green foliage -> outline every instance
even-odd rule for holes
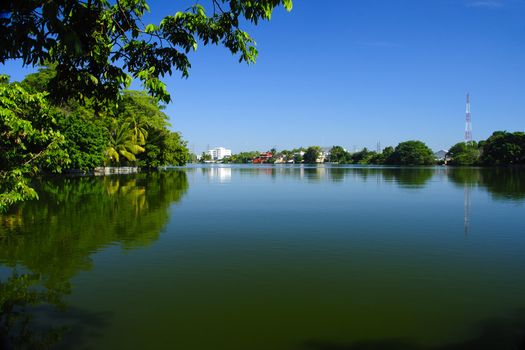
[[[293,156],[293,160],[295,164],[299,164],[303,162],[304,160],[303,155],[299,154],[301,153],[297,153]]]
[[[140,166],[151,168],[155,168],[168,165],[179,166],[185,165],[189,161],[190,157],[189,151],[187,148],[187,143],[183,141],[179,133],[161,129],[162,130],[155,130],[149,135],[152,135],[145,146],[145,152],[138,156]]]
[[[413,141],[400,142],[388,159],[386,160],[387,164],[402,165],[431,165],[435,163],[433,153],[424,143],[420,141]]]
[[[384,148],[382,152],[383,160],[385,162],[391,157],[395,150],[394,149],[392,146],[388,146]]]
[[[120,163],[121,155],[126,161],[132,162],[136,160],[136,154],[137,154],[146,150],[135,142],[133,133],[129,122],[119,123],[119,120],[114,119],[110,128],[108,147],[106,150],[106,160],[111,163]]]
[[[238,154],[232,154],[232,156],[224,159],[223,160],[224,163],[232,163],[245,164],[252,163],[253,159],[259,156],[259,152],[253,151],[249,152],[242,152]],[[202,162],[202,158],[201,156],[201,160]],[[210,159],[208,160],[211,160],[211,156]]]
[[[153,129],[161,129],[165,128],[169,125],[168,120],[168,116],[163,112],[164,106],[159,104],[156,99],[148,95],[144,91],[126,90],[121,92],[120,96],[118,100],[118,105],[115,113],[120,120],[129,122],[133,130],[135,141],[143,145],[148,135],[148,130]]]
[[[162,155],[163,165],[172,165],[179,166],[184,165],[188,162],[189,158],[189,151],[187,147],[187,143],[183,141],[180,134],[176,132],[167,132],[166,136],[163,143],[163,157]]]
[[[339,146],[333,146],[330,152],[330,161],[335,163],[344,164],[358,164],[362,165],[375,164],[384,164],[394,151],[393,147],[387,147],[380,153],[370,151],[366,148],[358,152],[352,153],[345,151],[343,147]]]
[[[376,152],[370,151],[365,147],[364,149],[358,152],[351,154],[350,158],[352,163],[356,164],[360,164],[364,165],[373,163],[372,159],[373,160],[377,154]]]
[[[51,78],[49,88],[55,98],[64,101],[72,97],[77,99],[92,98],[96,101],[113,101],[121,89],[129,86],[131,78],[138,78],[152,95],[166,102],[171,99],[161,78],[178,70],[184,78],[189,75],[190,62],[187,54],[196,50],[199,42],[205,44],[220,44],[239,57],[239,61],[250,63],[255,62],[257,55],[254,40],[239,27],[241,23],[257,23],[261,20],[269,20],[275,7],[282,5],[289,11],[292,7],[292,0],[212,0],[210,6],[213,10],[209,13],[201,4],[196,4],[186,11],[166,16],[157,23],[143,24],[143,17],[150,10],[146,0],[108,2],[104,0],[82,1],[3,1],[0,6],[0,64],[9,59],[22,58],[25,65],[35,65],[50,62],[56,65],[56,76]]]
[[[471,143],[460,142],[451,147],[447,154],[447,157],[450,158],[449,164],[454,165],[472,165],[477,164],[479,159],[480,153],[477,143]]]
[[[189,156],[188,163],[198,163],[198,158],[196,154],[192,153],[190,153]]]
[[[310,146],[312,147],[308,147],[303,157],[304,158],[304,162],[308,164],[316,164],[320,154],[321,150],[321,148],[317,146]]]
[[[502,165],[525,164],[525,133],[519,132],[510,133],[505,131],[495,131],[482,145],[482,153],[480,158],[480,162],[485,165]]]
[[[201,155],[200,160],[202,162],[210,161],[212,160],[212,156],[208,153],[207,152],[203,152]]]
[[[53,65],[46,65],[39,67],[38,72],[27,75],[24,79],[21,84],[28,90],[34,92],[44,92],[48,91],[49,84],[52,79],[56,76],[56,71]]]
[[[5,83],[0,85],[0,211],[6,210],[8,206],[21,200],[36,198],[37,194],[29,184],[27,177],[35,174],[40,170],[44,170],[59,173],[70,162],[67,152],[63,149],[64,143],[64,137],[57,129],[56,119],[57,115],[48,103],[43,93],[30,93],[18,83]]]
[[[107,129],[100,120],[97,121],[84,118],[80,115],[76,113],[69,115],[61,115],[58,121],[58,128],[65,138],[64,145],[71,161],[68,167],[70,169],[77,169],[87,171],[103,164],[104,160],[104,152],[107,148],[109,136]]]
[[[333,146],[330,151],[330,156],[329,160],[330,162],[343,164],[348,162],[350,155],[343,147],[339,146]]]

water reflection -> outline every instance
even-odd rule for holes
[[[273,166],[239,167],[196,167],[180,171],[100,178],[82,178],[44,181],[40,185],[41,201],[24,203],[0,218],[0,343],[0,349],[19,344],[28,348],[44,348],[63,336],[78,348],[79,339],[91,337],[91,326],[102,333],[110,315],[69,309],[62,318],[50,313],[48,306],[64,307],[62,299],[72,291],[71,280],[78,272],[93,269],[92,254],[114,244],[125,249],[147,246],[157,240],[169,219],[169,206],[181,200],[189,188],[187,177],[204,182],[200,197],[192,195],[194,206],[186,206],[185,228],[191,232],[216,231],[222,233],[192,246],[195,241],[181,239],[166,250],[179,249],[177,259],[185,259],[187,271],[202,263],[200,272],[193,282],[191,273],[177,274],[167,300],[169,304],[174,299],[171,292],[175,291],[186,297],[202,291],[204,297],[194,299],[197,309],[215,288],[201,288],[200,283],[220,280],[221,285],[230,278],[255,275],[271,285],[274,272],[291,267],[290,276],[283,272],[273,286],[281,293],[285,281],[292,280],[304,270],[319,272],[318,282],[327,274],[318,271],[330,271],[329,278],[338,288],[344,286],[344,276],[359,281],[367,266],[378,281],[391,281],[373,269],[409,282],[398,290],[412,292],[412,281],[428,281],[426,272],[434,273],[454,255],[443,254],[434,264],[432,254],[425,254],[426,244],[418,243],[417,220],[409,221],[414,217],[429,220],[434,231],[428,234],[430,238],[440,237],[427,246],[441,246],[437,251],[446,252],[447,240],[435,232],[461,233],[461,204],[463,204],[463,222],[465,234],[469,234],[471,201],[479,191],[488,191],[496,201],[525,201],[525,170],[521,169],[348,167],[312,166]],[[266,180],[268,195],[258,191],[256,195],[233,192],[224,197],[225,189],[215,184],[234,181],[240,177]],[[240,212],[243,216],[238,221],[229,219],[200,220],[208,198],[219,201],[230,200],[222,209],[226,214]],[[318,349],[360,348],[353,345],[319,342],[309,342],[307,348]],[[452,197],[441,196],[434,204],[429,196],[421,199],[422,187],[431,191],[450,190]],[[300,226],[305,213],[319,213],[327,218],[321,225],[313,222]],[[250,205],[268,211],[263,213],[279,224],[269,226],[255,225],[261,217]],[[412,262],[396,261],[397,255],[426,263],[425,275],[415,268],[411,271]],[[248,235],[232,235],[241,229],[249,233],[265,232],[265,237],[251,243]],[[288,195],[286,186],[270,187],[285,181],[301,183]],[[470,279],[474,266],[465,265],[468,274],[458,276],[456,283]],[[367,255],[371,243],[365,239],[379,237],[376,250]],[[499,280],[488,280],[475,286],[507,285]],[[383,188],[373,188],[371,197],[367,191],[376,184],[385,184],[388,195],[383,197]],[[48,317],[59,323],[42,327],[39,321]],[[347,200],[363,182],[374,185],[360,188],[353,201]],[[513,279],[519,274],[503,268],[490,276],[506,276],[500,271],[509,271]],[[324,230],[336,232],[324,240],[316,233]],[[434,216],[446,207],[449,214],[444,220]],[[160,278],[150,280],[165,288],[170,282]],[[137,279],[151,275],[147,269],[141,275],[134,270],[132,276]],[[161,260],[163,270],[175,269],[166,260]],[[215,259],[209,257],[222,249],[228,253]],[[174,303],[182,318],[190,313]],[[417,249],[404,251],[410,238]],[[153,298],[147,289],[158,291],[148,284],[144,289],[146,297]],[[399,250],[383,243],[395,242],[399,237]],[[271,210],[276,196],[284,203]],[[457,219],[457,226],[438,223]],[[437,286],[446,279],[435,273]],[[389,222],[390,226],[381,226],[377,217]],[[203,308],[202,319],[208,316],[209,309]],[[194,289],[182,289],[193,283],[199,286]],[[470,258],[489,254],[475,252]],[[241,272],[221,275],[223,270]],[[322,199],[317,207],[311,198]],[[235,289],[239,287],[239,282],[230,280]],[[506,259],[514,256],[512,252],[505,252]],[[429,283],[428,291],[439,290]],[[389,260],[382,269],[381,258]],[[225,287],[224,295],[231,295],[231,290]],[[312,189],[315,196],[303,195]],[[411,206],[402,206],[407,202],[415,199]],[[519,231],[515,223],[509,231]],[[312,276],[304,279],[311,286]],[[476,207],[476,214],[480,215],[482,208]],[[366,281],[351,286],[364,286]],[[257,257],[264,260],[258,266]]]
[[[212,167],[208,166],[201,168],[201,172],[210,178],[217,179],[221,182],[231,181],[233,174],[243,177],[269,176],[274,178],[278,176],[305,179],[311,183],[330,182],[340,183],[349,180],[358,180],[364,182],[373,181],[378,183],[382,182],[393,183],[401,188],[416,189],[424,188],[433,177],[447,177],[452,183],[464,189],[467,184],[470,189],[465,192],[470,192],[475,187],[487,190],[496,199],[521,201],[525,199],[525,168],[476,168],[472,167],[466,168],[442,167],[392,167],[340,166],[294,166],[282,165],[272,166],[268,165],[258,166],[233,166]],[[189,168],[188,171],[192,172],[195,168]],[[466,193],[464,197],[468,197],[470,193]]]
[[[507,200],[520,201],[525,199],[525,168],[508,168],[447,168],[447,177],[455,184],[464,187],[464,186],[477,187],[487,190],[495,200]]]
[[[231,178],[232,170],[232,168],[228,167],[202,167],[201,170],[202,174],[207,176],[209,180],[216,181],[223,183],[230,182]]]
[[[72,178],[42,181],[39,185],[40,200],[24,203],[14,208],[6,215],[0,216],[0,263],[11,270],[5,270],[8,276],[0,281],[0,344],[3,348],[20,347],[32,348],[36,346],[26,346],[22,341],[29,341],[41,347],[56,340],[58,334],[55,329],[35,331],[36,323],[32,322],[35,305],[61,305],[61,299],[71,291],[70,280],[79,270],[88,270],[92,267],[91,255],[109,244],[118,244],[124,249],[145,246],[156,240],[169,218],[168,207],[173,203],[181,200],[189,187],[185,171],[167,171],[156,173],[97,178]],[[29,273],[18,274],[19,268]]]

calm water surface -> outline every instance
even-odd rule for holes
[[[40,201],[24,203],[0,218],[0,300],[11,307],[1,311],[0,347],[24,344],[30,348],[49,345],[61,349],[274,349],[278,350],[403,349],[521,349],[525,344],[525,169],[380,168],[336,167],[194,167],[133,176],[50,180],[40,182]]]

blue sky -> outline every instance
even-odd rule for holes
[[[225,48],[200,46],[196,53],[191,55],[192,67],[188,81],[176,76],[166,78],[173,100],[166,108],[174,130],[180,131],[194,152],[201,152],[208,146],[226,146],[236,152],[243,150],[264,150],[274,147],[279,149],[313,145],[327,146],[342,145],[351,150],[364,147],[375,149],[378,140],[382,147],[411,139],[421,139],[435,150],[449,147],[464,137],[465,93],[472,94],[473,139],[485,139],[495,130],[525,130],[525,0],[338,0],[330,1],[295,0],[293,12],[277,11],[271,21],[247,29],[257,41],[259,57],[255,65],[240,64]],[[150,1],[152,20],[185,8],[179,5],[161,1]],[[11,62],[1,69],[17,81],[27,72],[16,62]]]

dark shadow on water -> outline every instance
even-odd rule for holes
[[[67,306],[63,300],[65,295],[69,293],[69,289],[56,286],[52,288],[42,288],[40,275],[34,274],[18,274],[15,270],[6,281],[0,281],[0,349],[79,349],[86,340],[102,335],[112,314],[108,312],[101,312],[95,313],[85,310]]]
[[[93,313],[77,308],[68,308],[67,313],[55,314],[50,315],[54,322],[65,323],[67,328],[62,338],[54,348],[59,350],[74,349],[82,349],[84,345],[89,340],[103,335],[103,331],[106,329],[113,314],[110,312],[101,312]]]
[[[300,345],[299,349],[304,350],[525,350],[525,309],[520,309],[509,317],[488,319],[482,322],[476,336],[465,341],[437,346],[424,346],[407,339],[392,339],[370,340],[363,340],[350,343],[340,343],[321,340],[309,340]]]

